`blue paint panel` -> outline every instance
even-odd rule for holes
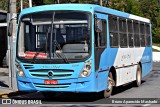
[[[26,77],[19,77],[17,74],[18,85],[18,89],[21,91],[46,91],[63,92],[94,92],[96,91],[95,86],[95,74],[94,70],[92,70],[90,76],[83,78],[79,78],[80,73],[82,70],[85,63],[83,62],[71,64],[31,64],[21,63],[17,60],[20,63],[21,67],[25,73]],[[50,70],[55,69],[60,70],[58,69],[69,70],[74,70],[73,74],[69,77],[60,78],[56,79],[52,78],[52,80],[58,80],[58,85],[53,86],[44,84],[44,80],[48,80],[50,78],[36,78],[29,74],[30,70],[46,70],[46,69]],[[29,69],[25,69],[26,65],[29,65],[33,68]],[[45,74],[40,72],[39,74]],[[87,61],[90,60],[89,58]],[[92,64],[93,66],[93,63]]]
[[[117,57],[118,48],[106,48],[102,54],[100,60],[100,68],[102,68],[102,70],[106,69],[108,67],[114,66],[113,65],[115,61],[116,55]]]
[[[151,70],[152,72],[152,47],[146,47],[144,51],[143,55],[141,59],[142,67],[142,77],[146,76]]]
[[[100,64],[99,68],[102,68],[102,70],[105,70],[109,67],[113,66],[113,65],[115,61],[116,56],[118,51],[118,48],[106,48],[102,54],[100,60]],[[99,72],[98,75],[98,81],[97,85],[98,83],[98,87],[97,91],[101,91],[107,89],[108,74],[110,72],[107,71],[105,72]]]
[[[94,5],[86,4],[73,4],[75,5],[67,4],[53,4],[55,5],[50,5],[38,6],[30,8],[24,9],[20,14],[21,17],[23,14],[34,13],[32,12],[37,12],[40,11],[38,12],[44,11],[59,10],[76,10],[87,11],[91,11],[91,13],[94,9]]]
[[[128,13],[123,12],[116,10],[112,9],[99,6],[96,6],[95,9],[95,11],[98,11],[106,13],[111,14],[118,16],[129,18],[130,14]]]
[[[44,79],[34,79],[21,77],[17,76],[18,84],[18,89],[21,91],[45,91],[62,92],[93,92],[97,91],[95,89],[95,84],[94,79],[91,79],[94,77],[94,73],[92,73],[89,77],[85,78],[79,78],[69,79],[69,78],[58,80],[58,84],[56,85],[45,85],[44,83]]]

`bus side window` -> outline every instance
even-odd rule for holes
[[[119,38],[118,33],[118,26],[117,17],[115,17],[109,16],[109,32],[110,36],[109,34],[110,38],[110,46],[116,48],[119,46],[119,45],[118,39],[119,40],[118,36]]]
[[[126,20],[124,19],[119,19],[119,28],[120,42],[120,47],[122,47],[123,48],[128,46],[127,39],[127,31],[126,27],[127,29],[126,24]]]
[[[134,38],[133,27],[133,23],[131,22],[134,22],[130,20],[127,22],[128,28],[128,37],[129,47],[134,47]]]
[[[140,37],[139,32],[140,34],[139,30],[139,26],[140,28],[139,23],[140,22],[134,22],[134,41],[135,47],[140,47]]]
[[[146,24],[146,46],[151,46],[150,31],[150,25],[148,24]]]
[[[145,47],[145,25],[146,24],[142,23],[140,25],[140,35],[141,47]]]
[[[98,47],[106,47],[106,43],[107,45],[106,40],[106,36],[107,38],[106,32],[107,28],[106,30],[106,20],[103,20],[102,18],[102,32],[95,32],[95,46]]]

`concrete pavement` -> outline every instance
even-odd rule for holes
[[[8,74],[9,76],[8,72],[8,68],[0,68],[0,99],[2,96],[5,97],[5,95],[9,94],[10,92],[14,92],[14,90],[9,89],[9,83]]]

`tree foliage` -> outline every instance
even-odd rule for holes
[[[0,0],[0,10],[6,10],[7,12],[8,6],[8,0]]]
[[[126,12],[140,16],[148,18],[152,21],[152,26],[153,42],[160,42],[160,0],[103,0],[103,6],[107,6],[107,7],[122,11]],[[87,3],[94,4],[98,2],[100,0],[59,0],[59,2],[62,3]],[[36,6],[50,4],[57,4],[57,2],[58,0],[32,0],[33,2],[33,6]],[[0,0],[0,9],[5,10],[7,10],[8,6],[8,0]],[[24,8],[28,7],[28,0],[23,0],[24,4],[23,5]],[[18,13],[20,10],[20,0],[17,0],[17,7]]]
[[[158,0],[141,0],[140,4],[141,6],[141,10],[145,18],[146,17],[150,19],[151,19],[152,23],[152,30],[153,38],[153,42],[160,42],[160,4]]]

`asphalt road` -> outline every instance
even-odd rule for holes
[[[103,92],[97,93],[59,93],[54,97],[49,96],[48,99],[44,99],[44,96],[40,93],[39,92],[33,93],[17,94],[14,97],[12,94],[8,97],[13,98],[38,98],[43,99],[42,102],[44,104],[69,104],[68,107],[71,103],[71,105],[76,104],[84,105],[86,107],[85,105],[91,104],[96,104],[96,106],[114,106],[112,105],[121,106],[127,106],[124,104],[112,104],[107,102],[109,102],[111,98],[120,98],[117,100],[121,100],[122,98],[126,98],[124,99],[129,100],[129,98],[136,98],[134,99],[130,99],[133,100],[140,98],[144,99],[145,98],[156,98],[156,100],[160,102],[160,63],[154,63],[153,70],[153,71],[149,73],[145,78],[144,76],[142,83],[140,87],[134,87],[132,83],[127,85],[118,87],[113,90],[113,93],[111,97],[109,98],[104,98],[103,96]],[[160,105],[160,104],[130,104],[133,106],[152,106],[159,107]],[[102,104],[104,105],[101,105]]]

